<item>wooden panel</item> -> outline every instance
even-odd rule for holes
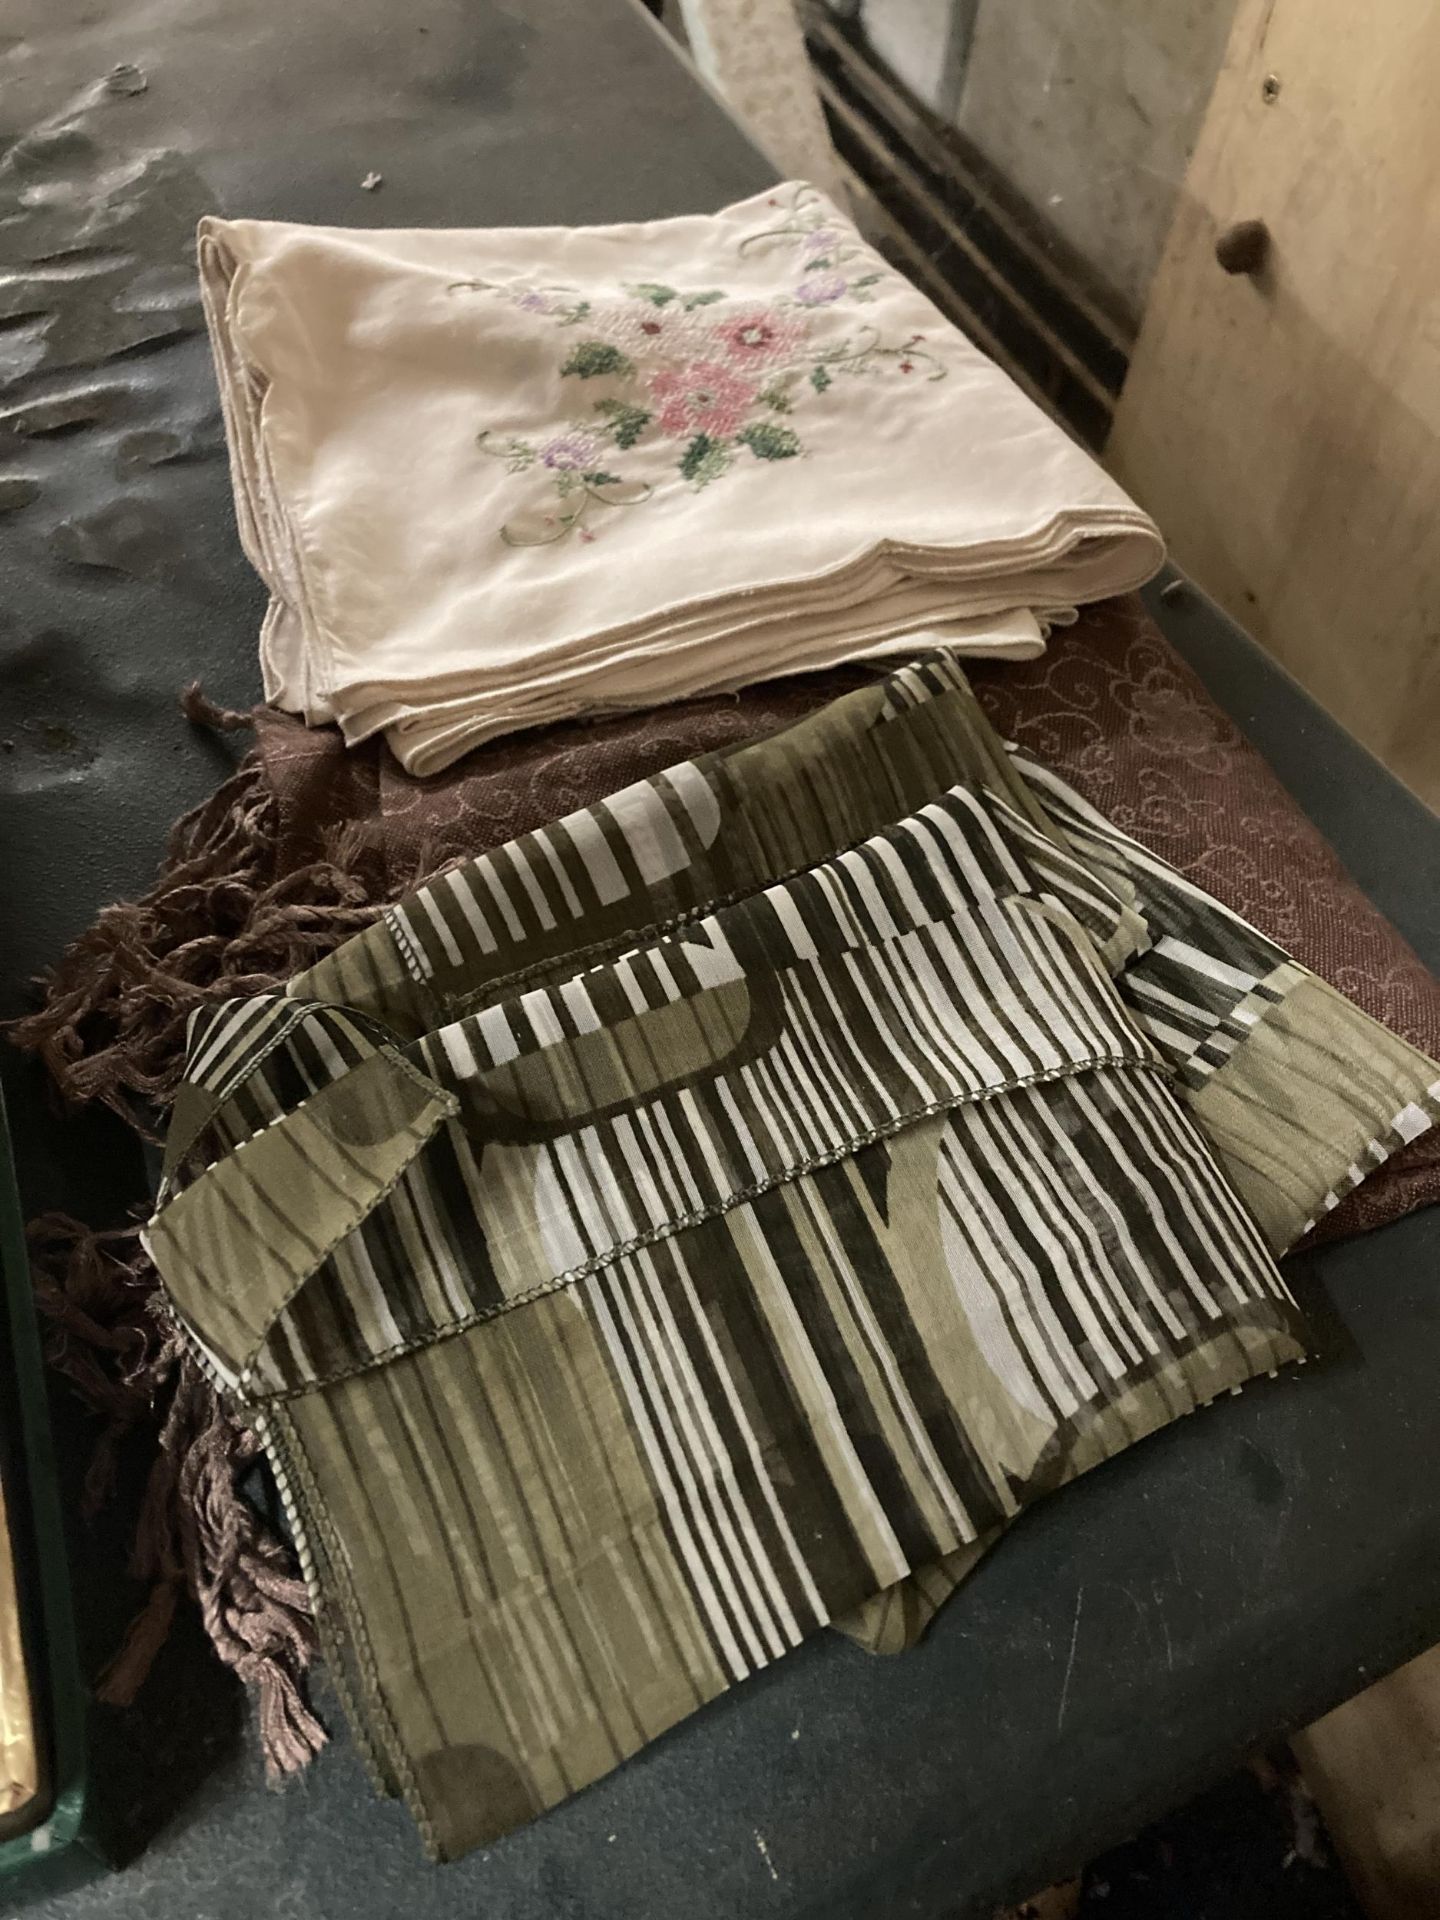
[[[1368,1920],[1435,1920],[1440,1913],[1440,1649],[1433,1649],[1315,1723],[1291,1742],[1306,1782],[1319,1805],[1329,1833]]]
[[[23,1652],[18,1591],[6,1513],[3,1482],[0,1482],[0,1834],[38,1793],[39,1779],[31,1699]]]
[[[1225,63],[1190,168],[1107,450],[1107,463],[1166,529],[1176,557],[1334,713],[1432,805],[1440,806],[1440,11],[1435,0],[1394,0],[1359,8],[1349,0],[1241,0]],[[1226,276],[1214,259],[1215,238],[1233,221],[1261,218],[1273,236],[1269,262],[1256,278]]]

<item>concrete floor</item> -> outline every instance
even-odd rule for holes
[[[1076,1878],[1050,1888],[998,1916],[994,1920],[1362,1920],[1362,1911],[1305,1790],[1293,1778],[1293,1769],[1261,1763],[1228,1777],[1202,1796],[1091,1863]]]
[[[1295,1736],[1290,1744],[1299,1773],[1261,1761],[1246,1775],[1237,1775],[1065,1882],[1043,1890],[995,1920],[1200,1920],[1360,1920],[1436,1920],[1440,1915],[1440,1650],[1439,1646],[1388,1676]]]
[[[1307,1782],[1322,1811],[1334,1845],[1369,1920],[1434,1920],[1440,1913],[1440,1647],[1415,1660],[1314,1724],[1292,1742]]]

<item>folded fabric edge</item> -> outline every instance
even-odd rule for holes
[[[1096,1055],[1078,1062],[1071,1061],[975,1091],[962,1090],[903,1113],[819,1154],[800,1159],[775,1174],[729,1192],[716,1203],[670,1218],[661,1225],[614,1244],[537,1285],[453,1319],[434,1319],[413,1337],[367,1354],[363,1361],[329,1370],[297,1383],[262,1384],[256,1364],[258,1347],[240,1383],[248,1402],[257,1405],[293,1400],[319,1388],[336,1384],[389,1363],[436,1340],[452,1338],[556,1292],[562,1291],[646,1248],[652,1247],[817,1171],[849,1159],[869,1145],[893,1137],[936,1116],[965,1106],[978,1105],[1023,1089],[1094,1072],[1129,1071],[1168,1084],[1171,1077],[1164,1066],[1127,1055]],[[295,1284],[286,1305],[319,1268],[319,1262]],[[271,1329],[280,1316],[278,1312],[268,1321]]]
[[[1163,1396],[1138,1378],[1121,1417],[1105,1429],[1101,1417],[1080,1424],[1079,1445],[1067,1451],[1060,1443],[1047,1456],[1048,1485],[1026,1497],[1010,1520],[918,1567],[849,1611],[822,1621],[868,1650],[898,1652],[917,1643],[944,1601],[1028,1507],[1182,1419],[1241,1393],[1254,1380],[1305,1364],[1310,1352],[1304,1315],[1292,1301],[1256,1303],[1250,1314],[1189,1353],[1185,1367]],[[446,1843],[443,1815],[426,1798],[425,1785],[397,1726],[343,1549],[305,1445],[301,1406],[271,1404],[260,1414],[261,1432],[299,1542],[326,1659],[372,1780],[380,1790],[401,1800],[417,1824],[426,1856],[436,1862],[452,1859],[486,1841],[468,1836],[458,1847]],[[604,1779],[628,1754],[597,1771],[572,1778],[571,1793]],[[914,1593],[909,1631],[901,1639],[893,1614]],[[671,1728],[694,1716],[694,1703],[678,1707],[667,1722]],[[631,1531],[660,1522],[658,1514],[636,1517]],[[519,1822],[513,1815],[498,1821],[494,1838]],[[584,1566],[570,1569],[563,1579],[583,1584]],[[632,1752],[666,1729],[652,1726]],[[759,1661],[756,1672],[784,1654]],[[710,1705],[723,1687],[698,1703]]]

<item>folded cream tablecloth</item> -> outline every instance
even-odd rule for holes
[[[584,712],[646,706],[892,651],[914,654],[919,633],[964,652],[1029,657],[1075,606],[1136,587],[1160,565],[1163,547],[1149,518],[813,188],[794,182],[711,215],[601,228],[357,231],[208,218],[199,229],[202,281],[224,405],[242,541],[273,595],[260,640],[266,698],[315,722],[336,720],[352,744],[381,729],[408,770],[429,774],[488,738]]]

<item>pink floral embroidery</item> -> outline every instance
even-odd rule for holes
[[[696,361],[680,368],[663,370],[650,377],[648,392],[658,406],[657,424],[662,432],[674,435],[705,433],[713,438],[728,438],[737,432],[758,392],[754,382],[743,379],[722,361]]]
[[[779,220],[738,240],[740,256],[784,250],[793,258],[787,286],[761,302],[733,299],[723,288],[638,281],[603,290],[466,280],[451,282],[451,291],[481,294],[545,318],[568,336],[558,359],[558,377],[575,410],[544,437],[505,436],[486,427],[476,436],[479,447],[514,475],[544,476],[545,498],[500,526],[500,537],[512,546],[541,546],[572,537],[589,544],[597,534],[586,522],[660,497],[678,482],[699,492],[740,466],[770,466],[804,456],[804,415],[842,379],[896,372],[939,381],[948,370],[917,334],[891,345],[878,327],[848,316],[879,297],[887,272],[857,234],[837,225],[813,189],[802,187],[768,205],[784,209]],[[844,299],[846,318],[820,314]]]
[[[790,358],[807,337],[808,325],[802,316],[786,316],[765,307],[735,315],[714,329],[714,338],[729,359],[738,365],[761,366]]]

